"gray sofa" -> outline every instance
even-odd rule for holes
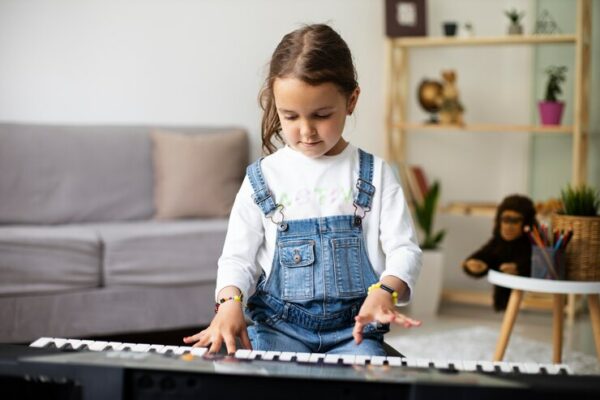
[[[155,220],[152,128],[139,126],[63,126],[12,124],[1,123],[0,128],[0,342],[26,342],[41,336],[78,337],[181,328],[208,324],[213,316],[216,268],[227,228],[227,216],[170,220]],[[161,127],[191,135],[214,133],[225,135],[239,128]],[[248,158],[247,136],[243,133],[245,144],[237,147],[245,154],[238,154],[237,178],[240,185]]]

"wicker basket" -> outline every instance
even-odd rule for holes
[[[566,279],[570,280],[585,281],[600,281],[600,217],[569,216],[567,215],[553,215],[552,220],[552,228],[562,230],[573,229],[573,235],[566,249]]]

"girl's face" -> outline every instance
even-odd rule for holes
[[[282,129],[282,136],[289,147],[311,158],[315,158],[325,155],[336,155],[343,151],[347,143],[342,137],[346,116],[352,113],[360,92],[358,87],[349,98],[341,93],[336,85],[332,83],[325,83],[315,86],[310,85],[296,78],[276,78],[273,85],[273,92],[276,106]]]

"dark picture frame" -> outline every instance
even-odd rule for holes
[[[427,14],[426,5],[426,0],[385,0],[386,36],[391,37],[420,36],[427,36],[426,16]]]

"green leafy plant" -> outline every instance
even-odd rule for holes
[[[580,216],[597,216],[600,205],[600,193],[589,186],[583,184],[574,188],[569,185],[561,191],[562,210],[560,214]]]
[[[562,94],[562,90],[561,85],[566,80],[566,76],[567,66],[549,66],[545,71],[548,76],[548,81],[546,86],[545,101],[554,102],[558,101],[557,98],[558,95]]]
[[[524,12],[519,12],[514,8],[510,10],[505,10],[504,14],[508,17],[512,24],[519,24],[521,19],[523,18],[525,14]]]
[[[435,181],[428,190],[424,197],[422,204],[415,204],[415,211],[417,223],[419,227],[424,233],[424,237],[420,247],[424,250],[429,249],[436,249],[444,238],[445,230],[443,230],[433,233],[433,224],[437,206],[440,190],[440,185],[438,181]]]

